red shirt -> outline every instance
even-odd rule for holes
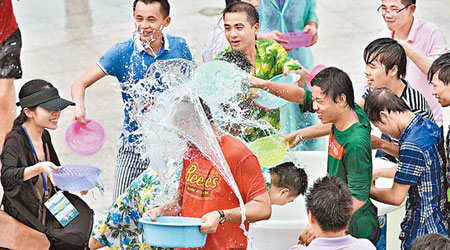
[[[14,16],[12,4],[11,0],[1,0],[0,9],[0,43],[1,43],[18,29],[18,24],[17,24],[15,16]]]
[[[220,209],[224,210],[234,208],[239,206],[238,200],[232,190],[209,160],[207,160],[197,149],[193,149],[186,155],[183,165],[180,182],[179,190],[182,195],[182,206],[181,215],[185,217],[195,217],[200,218],[206,213]],[[267,191],[266,186],[259,163],[255,155],[240,141],[227,135],[222,137],[220,144],[223,153],[244,201],[246,203]],[[242,229],[240,229],[240,223],[230,223],[228,222],[218,226],[216,233],[212,234],[208,234],[206,244],[202,249],[226,249],[239,248],[246,249],[247,245],[247,239]],[[245,222],[245,226],[248,230],[249,225]]]

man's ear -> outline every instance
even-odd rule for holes
[[[337,97],[337,101],[339,105],[339,106],[344,107],[347,105],[346,96],[345,94],[341,94],[341,95]]]
[[[393,77],[397,78],[398,70],[398,65],[394,65],[387,73],[387,74],[389,77]]]
[[[165,19],[164,17],[163,26],[166,27],[170,24],[171,20],[171,17],[169,16],[168,15]]]
[[[283,188],[280,190],[280,194],[283,195],[289,196],[290,192],[291,191],[287,188]]]
[[[389,112],[385,110],[384,111],[380,111],[380,118],[383,123],[384,123],[389,120],[390,116],[389,117]]]
[[[255,35],[258,34],[259,28],[260,27],[259,23],[257,23],[253,26],[255,30]]]

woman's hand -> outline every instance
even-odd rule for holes
[[[54,186],[55,184],[51,171],[54,170],[55,172],[59,172],[59,169],[54,163],[47,161],[38,163],[35,165],[33,165],[41,171],[38,172],[44,173],[44,175],[48,177],[53,184]]]

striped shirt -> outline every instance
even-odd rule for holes
[[[404,185],[409,185],[406,206],[406,215],[401,225],[400,239],[413,238],[431,233],[446,233],[448,228],[448,223],[445,217],[445,211],[444,207],[447,200],[446,190],[444,188],[444,176],[443,169],[445,166],[445,159],[440,153],[444,146],[441,129],[435,123],[416,115],[408,124],[401,134],[399,140],[399,164],[394,178],[394,182]]]
[[[413,88],[403,79],[401,79],[405,85],[405,87],[400,97],[407,105],[416,116],[418,114],[427,119],[435,122],[432,110],[425,98],[424,98],[420,92]],[[365,100],[368,95],[372,90],[368,87],[362,96],[363,99]],[[398,145],[398,140],[389,136],[390,135],[385,135],[396,145]]]

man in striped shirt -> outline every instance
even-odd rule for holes
[[[409,85],[404,78],[406,74],[406,64],[407,60],[405,51],[401,45],[395,40],[388,38],[380,38],[371,42],[364,50],[364,58],[366,65],[365,75],[369,86],[358,103],[362,107],[364,107],[366,96],[374,89],[378,87],[385,87],[391,90],[404,101],[411,111],[415,114],[419,114],[424,118],[426,118],[434,122],[433,114],[431,109],[425,98],[416,90]],[[377,157],[383,157],[395,162],[398,157],[398,140],[387,135],[383,134],[381,139],[372,135],[372,148],[379,149],[377,153]]]

